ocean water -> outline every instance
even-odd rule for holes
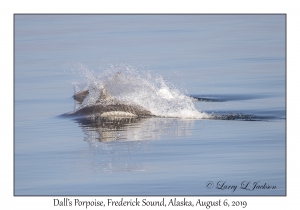
[[[26,15],[16,14],[14,18],[14,195],[155,195],[160,196],[189,195],[286,195],[286,15]],[[109,118],[91,116],[67,117],[61,115],[76,111],[96,103],[105,87],[111,96],[125,104],[138,105],[156,115],[151,117]],[[72,98],[75,92],[89,89],[89,94],[81,103]]]

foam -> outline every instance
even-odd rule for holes
[[[193,103],[193,99],[185,95],[170,83],[165,80],[161,76],[157,74],[153,76],[149,71],[138,71],[130,65],[121,64],[117,65],[113,65],[98,74],[81,64],[78,63],[77,72],[84,80],[84,82],[73,82],[74,90],[77,92],[81,90],[89,90],[89,94],[82,103],[82,106],[87,106],[96,103],[100,96],[103,89],[105,88],[108,94],[112,97],[123,103],[138,105],[148,110],[156,116],[163,117],[188,118],[200,119],[205,118],[209,118],[209,115],[196,109]]]

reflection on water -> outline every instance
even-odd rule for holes
[[[16,195],[162,195],[233,195],[231,191],[206,189],[205,182],[223,180],[230,184],[238,184],[241,180],[265,181],[278,187],[277,191],[261,190],[242,193],[246,195],[286,195],[285,139],[286,88],[286,15],[150,15],[142,16],[120,15],[15,15],[15,67],[15,133],[14,145],[15,181],[14,190]],[[106,85],[112,96],[119,100],[143,104],[147,110],[154,111],[159,116],[186,117],[186,111],[201,111],[217,117],[210,120],[190,120],[174,118],[141,118],[107,120],[82,118],[73,122],[52,117],[72,110],[71,98],[72,92],[70,81],[82,91]],[[130,66],[134,67],[118,81],[113,80],[113,73]],[[133,73],[135,69],[146,71],[142,75]],[[101,91],[95,91],[89,96],[100,96]],[[74,111],[81,106],[75,102]],[[100,98],[95,98],[88,101],[95,102]],[[190,94],[194,99],[186,99]],[[236,191],[234,195],[238,195],[242,191]]]
[[[191,135],[191,130],[194,124],[194,120],[189,120],[174,118],[113,118],[91,117],[87,117],[83,118],[79,118],[74,120],[79,124],[86,136],[85,140],[89,141],[94,143],[98,141],[101,142],[108,142],[116,140],[134,141],[149,140],[157,140],[161,138],[161,136],[166,135],[176,137],[183,136],[187,136]]]
[[[74,119],[82,129],[86,136],[85,139],[90,144],[87,150],[83,151],[82,155],[85,162],[84,164],[80,163],[80,171],[85,174],[119,173],[134,172],[147,172],[155,170],[146,157],[153,153],[148,150],[148,143],[152,140],[158,140],[166,136],[173,139],[184,137],[192,135],[192,130],[194,126],[194,120],[190,120],[174,118],[112,118],[90,117]]]

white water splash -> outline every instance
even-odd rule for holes
[[[128,65],[121,64],[112,66],[108,69],[98,74],[90,70],[82,64],[78,64],[77,73],[85,79],[84,83],[73,82],[75,92],[83,90],[89,90],[89,94],[82,103],[82,106],[92,105],[97,102],[104,88],[107,91],[108,95],[124,103],[138,105],[148,110],[156,116],[163,117],[192,118],[196,119],[209,118],[209,115],[196,109],[191,98],[182,93],[170,83],[166,81],[159,75],[154,76],[147,72],[140,72]]]

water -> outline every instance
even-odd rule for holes
[[[15,15],[15,55],[15,85],[14,195],[203,195],[286,195],[286,122],[285,15]],[[96,103],[104,86],[108,89],[113,97],[123,102],[141,105],[153,113],[156,117],[106,119],[92,118],[60,117],[65,113]],[[90,94],[81,104],[72,99],[74,92],[89,88]],[[121,81],[111,80],[118,71],[123,75]],[[251,190],[256,183],[262,187]]]

